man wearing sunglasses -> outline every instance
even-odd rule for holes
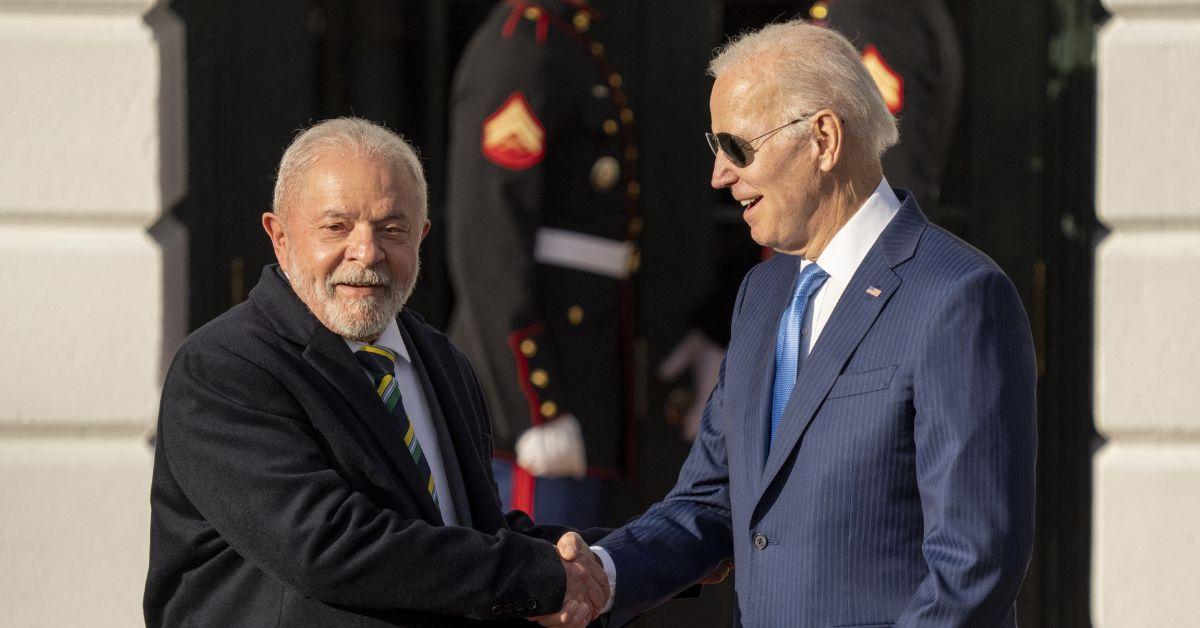
[[[894,121],[855,49],[837,32],[796,21],[767,26],[727,44],[711,63],[712,186],[727,189],[740,204],[754,240],[778,253],[746,274],[735,305],[728,353],[702,419],[698,437],[673,489],[665,499],[600,542],[597,550],[615,586],[612,625],[619,625],[704,576],[725,560],[734,559],[739,626],[1015,626],[1015,599],[1030,559],[1034,528],[1035,364],[1027,318],[1013,284],[989,258],[926,220],[911,192],[888,186],[879,157],[898,138]]]

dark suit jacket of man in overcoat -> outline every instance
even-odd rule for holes
[[[166,378],[160,412],[153,479],[150,565],[143,604],[147,626],[475,626],[474,619],[500,619],[548,613],[561,605],[566,581],[554,547],[534,537],[556,540],[563,529],[534,527],[522,513],[502,514],[490,472],[491,435],[486,407],[470,365],[448,340],[407,309],[397,318],[428,398],[460,527],[445,527],[392,420],[345,341],[324,327],[297,297],[276,265],[267,267],[249,299],[195,332],[181,346]],[[525,624],[518,620],[487,625]]]
[[[795,286],[801,259],[779,254],[749,271],[738,294],[732,325],[732,341],[694,445],[672,492],[661,502],[599,543],[613,556],[617,576],[614,627],[711,571],[722,560],[734,556],[738,625],[759,627],[902,626],[1015,626],[1014,602],[1033,549],[1036,367],[1027,317],[1012,283],[989,258],[926,220],[909,192],[895,190],[903,205],[866,255],[801,367],[774,444],[767,449],[777,327]]]

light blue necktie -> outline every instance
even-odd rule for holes
[[[778,431],[781,417],[795,386],[798,366],[800,337],[808,300],[823,284],[829,275],[815,263],[810,263],[800,272],[792,301],[781,317],[777,334],[775,353],[775,375],[773,384],[769,446],[772,445]]]

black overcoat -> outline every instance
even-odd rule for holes
[[[563,529],[533,526],[522,513],[502,514],[490,469],[491,435],[487,410],[472,368],[448,340],[407,309],[398,316],[401,330],[410,344],[443,439],[442,447],[458,513],[471,527],[443,527],[439,511],[423,488],[397,429],[345,342],[322,325],[297,297],[275,265],[267,267],[249,299],[195,332],[179,348],[165,381],[159,418],[151,496],[152,514],[149,570],[143,602],[147,626],[470,626],[480,619],[514,619],[489,626],[524,623],[516,617],[548,613],[560,607],[566,583],[552,541]]]

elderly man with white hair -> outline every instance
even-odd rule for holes
[[[472,369],[450,342],[404,305],[417,280],[419,244],[428,231],[425,177],[414,150],[396,134],[361,119],[323,121],[299,135],[281,158],[272,211],[261,217],[279,263],[265,268],[249,299],[193,333],[180,347],[165,381],[158,426],[152,492],[150,563],[143,603],[147,626],[429,626],[526,625],[525,616],[548,624],[582,625],[597,615],[607,596],[607,581],[598,562],[564,560],[583,547],[580,537],[561,528],[537,528],[520,512],[503,515],[492,476],[489,415]]]
[[[734,309],[731,343],[692,449],[673,490],[660,502],[595,546],[614,585],[612,626],[617,626],[734,559],[737,625],[758,627],[903,626],[1015,626],[1015,600],[1031,554],[1034,527],[1035,363],[1027,317],[1012,283],[989,258],[926,220],[911,193],[888,186],[879,157],[897,138],[895,123],[852,45],[834,31],[797,21],[770,25],[727,44],[712,62],[711,125],[707,138],[715,158],[711,183],[740,201],[753,239],[777,253],[745,275]]]

